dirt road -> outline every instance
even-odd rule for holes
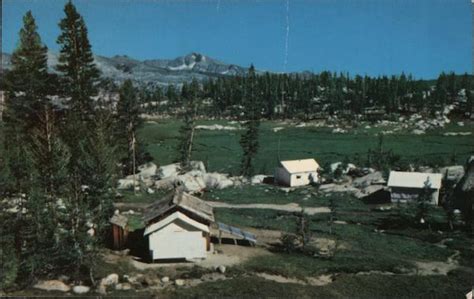
[[[217,208],[221,208],[244,209],[267,209],[283,211],[292,212],[298,212],[302,211],[302,207],[298,204],[292,203],[282,205],[274,204],[256,204],[258,203],[250,204],[231,204],[223,202],[207,201],[212,207]],[[322,213],[329,213],[330,209],[327,207],[305,207],[304,210],[306,214],[311,215]]]

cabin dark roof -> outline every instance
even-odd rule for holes
[[[162,199],[154,203],[147,207],[143,216],[143,220],[147,223],[156,218],[166,213],[171,210],[176,208],[180,208],[201,218],[210,222],[214,222],[214,216],[212,207],[204,201],[185,192],[180,189],[178,189],[168,194]]]

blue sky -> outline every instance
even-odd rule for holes
[[[94,53],[107,56],[123,54],[139,59],[172,58],[193,52],[199,52],[222,61],[247,66],[252,62],[259,69],[281,72],[307,70],[317,72],[324,70],[369,75],[411,73],[418,78],[435,78],[441,71],[472,72],[472,16],[470,0],[288,0],[216,0],[134,0],[74,0],[75,5],[86,20]],[[59,33],[57,24],[62,17],[65,0],[3,0],[3,52],[11,52],[17,44],[22,15],[30,8],[36,18],[42,39],[51,50],[57,51],[56,39]]]

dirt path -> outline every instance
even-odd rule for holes
[[[223,202],[207,201],[212,207],[217,208],[221,208],[244,209],[266,209],[283,211],[292,212],[301,212],[303,208],[299,204],[293,203],[285,204],[281,205],[275,204],[260,204],[256,203],[252,204],[231,204]],[[327,207],[304,207],[305,214],[312,215],[322,213],[329,213],[330,209]]]
[[[333,280],[331,275],[321,275],[317,277],[306,277],[306,279],[305,280],[301,280],[296,278],[290,278],[279,275],[275,275],[266,273],[256,273],[256,276],[269,280],[280,283],[291,283],[303,285],[319,286],[323,286],[328,284],[332,282]]]
[[[182,263],[149,263],[143,262],[130,256],[126,257],[133,266],[138,270],[156,269],[165,268],[187,267],[191,268],[197,266],[209,269],[214,269],[219,266],[224,266],[228,267],[241,264],[252,258],[268,255],[272,255],[272,253],[261,247],[254,247],[240,246],[223,244],[221,245],[215,245],[214,249],[220,253],[214,253],[210,252],[205,260],[197,260],[193,262]]]

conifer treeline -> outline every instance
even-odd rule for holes
[[[339,74],[327,72],[323,72],[319,74],[285,74],[261,73],[257,75],[255,87],[257,100],[262,103],[261,116],[268,119],[281,118],[290,118],[311,119],[336,114],[352,117],[358,114],[363,114],[372,109],[380,110],[382,115],[397,113],[433,112],[445,105],[453,103],[461,90],[465,89],[464,102],[460,112],[471,112],[473,103],[470,91],[474,88],[473,77],[466,74],[461,76],[442,73],[436,81],[416,80],[410,75],[369,77],[359,75],[352,77],[346,74]],[[238,117],[244,110],[243,94],[249,78],[245,76],[224,76],[216,79],[203,82],[200,97],[205,100],[207,104],[198,112],[203,116],[226,117]],[[183,98],[177,86],[172,85],[167,88],[156,87],[151,89],[142,89],[141,94],[142,101],[146,103],[146,112],[174,113],[178,108],[183,106]]]
[[[5,91],[5,109],[3,117],[3,149],[0,161],[0,194],[3,198],[0,219],[2,224],[0,254],[3,260],[0,275],[0,283],[2,288],[18,283],[27,284],[42,276],[57,273],[67,273],[77,280],[87,277],[94,283],[94,270],[100,246],[104,243],[109,219],[113,211],[114,183],[119,172],[118,161],[123,162],[123,173],[129,172],[130,149],[129,144],[140,124],[138,112],[134,107],[134,89],[125,83],[117,109],[123,112],[119,118],[110,104],[98,97],[100,74],[93,61],[93,57],[84,20],[72,3],[68,2],[64,9],[65,15],[59,24],[61,32],[57,40],[60,47],[59,63],[57,67],[58,76],[47,73],[47,48],[42,44],[33,15],[30,11],[24,16],[19,45],[12,55],[12,70],[4,77]],[[53,100],[57,95],[68,100],[59,104]]]

